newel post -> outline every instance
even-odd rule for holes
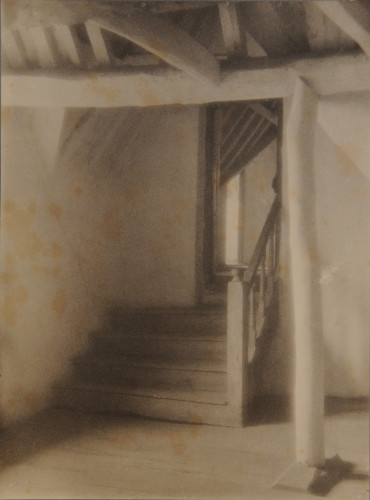
[[[249,310],[248,295],[248,284],[242,280],[241,274],[242,270],[234,269],[232,273],[233,277],[228,285],[227,306],[227,383],[228,405],[233,409],[240,420],[242,426],[245,422],[246,417],[247,395],[248,357],[248,314]]]

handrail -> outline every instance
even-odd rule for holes
[[[277,218],[279,212],[280,204],[280,198],[277,194],[271,207],[256,245],[251,258],[250,263],[244,274],[243,281],[251,284],[255,278],[269,238],[271,232],[273,228]]]
[[[227,319],[227,379],[228,405],[233,408],[243,424],[246,414],[248,367],[253,360],[257,346],[264,329],[276,287],[279,246],[279,216],[281,204],[281,199],[279,193],[275,198],[269,211],[248,266],[242,265],[231,266],[233,278],[228,284]]]

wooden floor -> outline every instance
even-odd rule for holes
[[[0,498],[119,498],[270,499],[311,498],[308,494],[272,489],[271,486],[293,461],[293,427],[289,422],[261,423],[263,419],[244,429],[226,428],[202,425],[171,423],[132,417],[117,417],[94,414],[80,414],[70,411],[52,410],[2,431],[0,447]],[[368,484],[366,476],[368,469],[368,416],[366,410],[347,411],[341,410],[326,417],[326,458],[339,454],[343,460],[352,462],[354,466],[351,476],[340,481],[326,497],[347,500],[368,499]]]

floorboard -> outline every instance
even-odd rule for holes
[[[294,430],[291,422],[259,423],[243,428],[230,428],[192,424],[171,423],[136,417],[124,417],[59,410],[49,410],[24,422],[16,424],[2,431],[0,454],[0,498],[143,498],[240,499],[281,499],[318,498],[307,494],[270,489],[273,483],[292,462],[294,454]],[[342,459],[353,463],[353,477],[344,479],[331,490],[327,498],[364,500],[368,498],[368,482],[365,476],[368,470],[368,419],[367,410],[352,410],[330,414],[325,421],[327,459],[338,453]]]

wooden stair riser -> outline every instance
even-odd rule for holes
[[[109,385],[121,385],[124,387],[162,387],[188,389],[203,391],[219,391],[221,392],[226,390],[226,375],[224,372],[208,371],[197,371],[176,369],[154,368],[150,367],[126,366],[123,363],[122,366],[112,365],[110,368],[109,365],[89,363],[82,363],[75,368],[74,377],[77,380],[93,383],[103,383]]]
[[[189,316],[175,315],[157,316],[159,315],[149,316],[146,315],[141,317],[129,316],[116,317],[111,322],[111,330],[119,334],[133,334],[137,333],[141,335],[150,335],[165,334],[169,336],[173,335],[196,336],[202,337],[205,334],[216,336],[226,336],[226,319],[224,315],[210,316]]]
[[[119,355],[140,357],[149,359],[168,360],[205,360],[224,361],[226,358],[226,341],[220,341],[193,340],[179,339],[146,338],[130,337],[120,337],[102,336],[97,338],[93,339],[92,351],[102,355],[100,356]]]
[[[212,424],[213,425],[231,426],[240,427],[240,415],[238,411],[225,405],[220,405],[195,402],[137,396],[104,391],[93,391],[81,389],[60,389],[58,392],[58,399],[54,406],[73,409],[81,411],[100,412],[104,412],[118,414],[132,414],[155,418],[184,422]]]

